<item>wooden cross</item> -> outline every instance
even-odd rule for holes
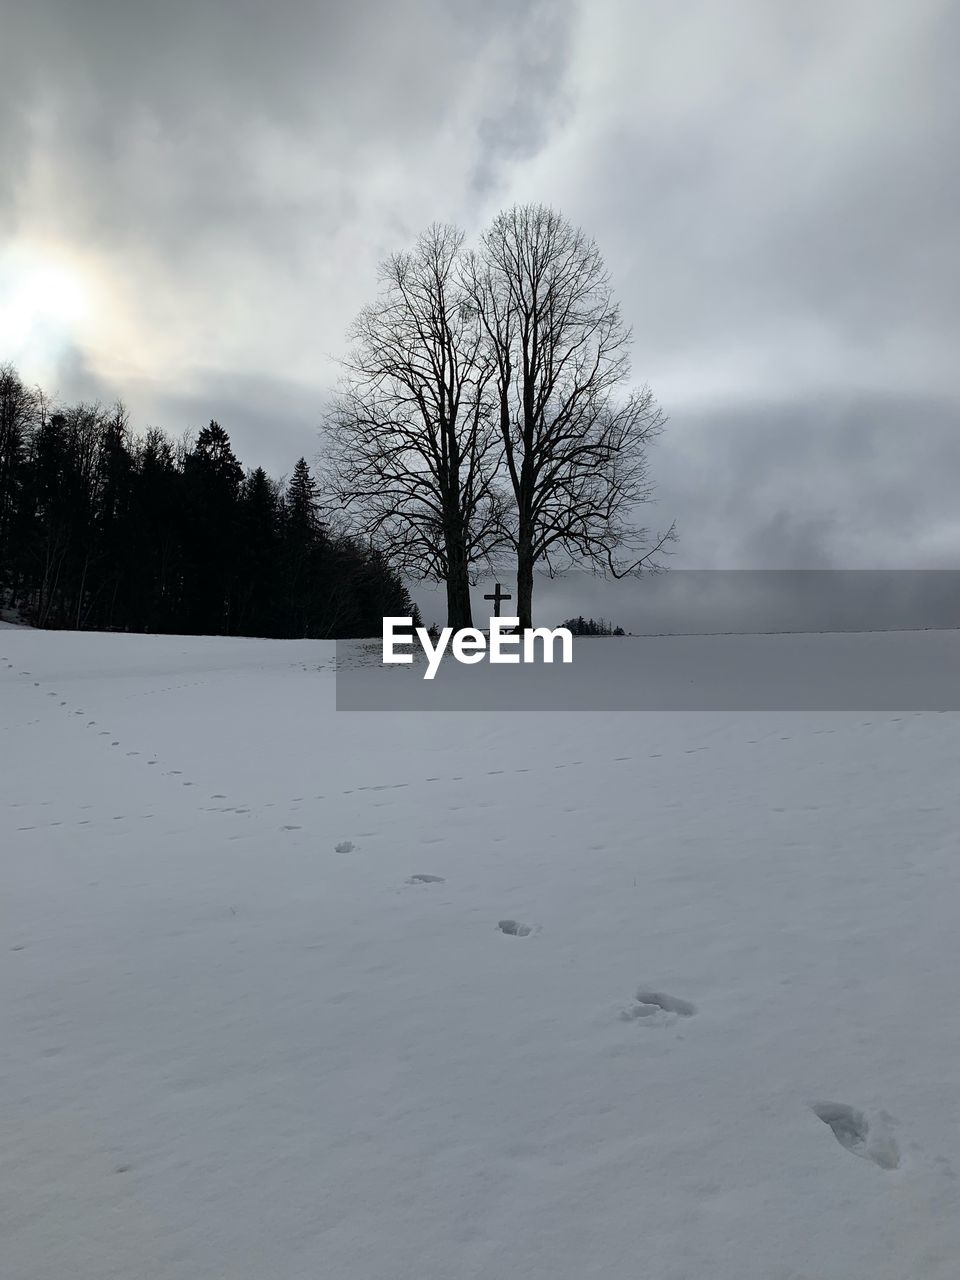
[[[495,585],[495,589],[494,593],[485,595],[484,599],[494,601],[494,616],[500,618],[500,606],[502,601],[507,600],[511,600],[512,596],[508,593],[502,593],[501,586],[498,581]]]

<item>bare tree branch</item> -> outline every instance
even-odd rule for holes
[[[606,269],[595,243],[550,209],[521,205],[499,215],[485,234],[479,251],[467,257],[462,280],[483,334],[482,357],[490,367],[496,419],[515,506],[515,519],[501,530],[516,550],[518,610],[521,628],[531,626],[533,567],[542,562],[551,574],[576,565],[619,578],[661,568],[659,558],[676,535],[674,526],[656,536],[635,522],[637,508],[651,499],[646,447],[659,435],[665,420],[648,387],[622,397],[620,391],[630,377],[629,334],[612,293]]]
[[[336,500],[355,530],[388,546],[393,562],[409,574],[446,581],[450,626],[471,625],[469,584],[477,568],[504,546],[506,519],[496,480],[503,449],[491,392],[495,372],[483,327],[463,288],[461,266],[463,234],[452,226],[433,226],[420,237],[413,251],[392,256],[381,266],[381,296],[359,314],[351,334],[353,346],[329,424],[332,446],[327,468]]]

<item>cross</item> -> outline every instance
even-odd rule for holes
[[[485,600],[492,600],[494,603],[494,616],[500,618],[500,606],[502,601],[507,600],[511,600],[512,596],[508,593],[502,593],[501,586],[498,581],[495,585],[495,593],[483,595]]]

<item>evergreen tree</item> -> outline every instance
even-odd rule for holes
[[[282,542],[282,577],[284,608],[287,620],[288,632],[291,636],[308,636],[316,634],[318,595],[333,584],[325,580],[325,562],[323,540],[317,516],[317,489],[306,460],[302,456],[296,464],[284,496]]]
[[[15,579],[17,518],[23,499],[22,490],[26,479],[25,468],[29,435],[35,429],[40,413],[40,398],[38,393],[25,388],[13,366],[0,364],[0,603],[6,593],[13,591],[16,585]]]
[[[236,586],[232,562],[236,541],[239,495],[243,472],[235,456],[227,432],[212,419],[210,424],[200,432],[195,447],[185,458],[186,505],[185,538],[183,550],[184,574],[183,603],[187,632],[203,634],[231,634],[231,596]]]
[[[279,541],[280,499],[277,485],[266,474],[262,467],[248,473],[241,490],[239,509],[239,557],[236,598],[236,629],[242,634],[270,634],[276,618],[277,578],[279,566]]]
[[[584,619],[582,614],[577,617],[565,620],[561,625],[570,631],[572,635],[581,636],[609,636],[616,635],[621,636],[625,634],[624,630],[619,626],[615,628],[603,618],[596,620],[592,618]]]
[[[175,445],[157,428],[135,439],[123,404],[63,406],[51,413],[41,393],[25,390],[14,369],[0,366],[0,604],[16,607],[35,624],[53,627],[326,638],[378,634],[385,614],[418,614],[385,549],[330,534],[319,519],[320,494],[308,463],[300,458],[285,488],[259,468],[244,474],[226,431],[214,420],[191,442]]]
[[[131,614],[126,623],[133,629],[160,633],[181,629],[182,569],[182,527],[185,510],[184,478],[172,445],[158,428],[149,429],[136,452],[132,477],[130,552],[133,577],[129,592]]]

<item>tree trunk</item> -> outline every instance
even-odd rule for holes
[[[534,562],[532,540],[521,537],[517,550],[517,571],[516,614],[519,620],[519,630],[522,632],[532,627],[532,603]]]
[[[446,540],[448,571],[446,581],[447,603],[447,625],[457,630],[473,626],[468,566],[466,553],[463,540],[451,534]]]

